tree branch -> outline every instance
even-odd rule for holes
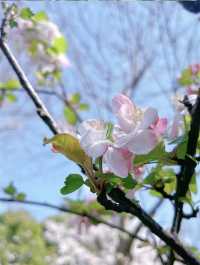
[[[24,72],[15,58],[11,51],[9,47],[1,37],[0,40],[0,47],[3,53],[9,62],[11,66],[16,74],[22,86],[26,91],[32,100],[36,108],[37,112],[37,113],[44,122],[54,134],[57,134],[59,131],[56,123],[52,117],[49,113],[44,104],[27,78]]]
[[[111,199],[108,198],[105,190],[104,189],[100,195],[99,193],[98,200],[107,210],[113,210],[121,213],[122,212],[130,213],[130,214],[135,216],[139,218],[142,223],[151,230],[151,232],[155,234],[169,246],[190,265],[200,265],[200,261],[197,260],[192,253],[180,243],[178,239],[177,239],[171,234],[163,230],[163,228],[146,213],[139,205],[135,202],[130,201],[125,195],[123,191],[118,188],[113,188],[108,194],[108,195]]]
[[[2,202],[9,203],[17,203],[29,205],[33,205],[43,207],[49,208],[57,210],[61,212],[67,213],[75,215],[82,217],[86,217],[91,220],[95,222],[103,224],[109,227],[120,231],[126,234],[130,237],[141,241],[144,242],[148,242],[147,240],[139,236],[133,234],[127,230],[122,227],[116,225],[106,221],[93,215],[86,213],[83,212],[83,213],[73,210],[63,206],[58,206],[50,203],[34,201],[32,200],[19,200],[12,198],[8,198],[0,197],[0,201]]]

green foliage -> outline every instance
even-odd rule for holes
[[[77,117],[76,113],[69,107],[67,105],[64,109],[64,115],[66,119],[68,122],[69,123],[72,125],[75,125],[77,122]]]
[[[44,140],[44,144],[48,144],[51,143],[54,149],[58,152],[64,155],[69,159],[80,165],[87,168],[88,170],[92,167],[91,160],[86,154],[80,145],[79,140],[75,137],[69,134],[66,134],[62,133],[64,134],[59,134],[49,139],[45,138]]]
[[[77,174],[70,174],[65,180],[64,185],[61,189],[60,191],[62,195],[66,195],[75,191],[79,189],[84,183],[84,181],[81,175]]]
[[[47,261],[47,257],[51,255],[52,256],[51,260],[53,261],[53,257],[55,250],[53,246],[48,245],[44,238],[43,233],[42,225],[37,223],[25,212],[7,212],[7,213],[0,215],[0,237],[1,241],[0,248],[0,263],[3,265],[11,265],[9,264],[18,265],[46,265],[50,263]]]
[[[144,178],[143,184],[148,185],[149,185],[153,188],[158,187],[162,187],[166,193],[167,192],[169,194],[173,192],[175,190],[176,186],[176,177],[173,169],[169,168],[163,168],[163,166],[161,165],[157,165],[154,169],[153,167],[150,173],[149,173],[145,179]],[[159,195],[160,198],[160,193],[159,193],[155,190],[151,190],[150,193],[155,196]]]
[[[67,207],[71,210],[75,211],[81,214],[85,214],[102,215],[107,215],[111,213],[105,209],[104,207],[95,200],[88,201],[78,200],[74,201],[75,200],[71,201],[67,201]]]
[[[79,109],[80,111],[84,111],[89,110],[89,105],[86,103],[80,103],[79,105]]]
[[[81,97],[80,93],[75,93],[71,96],[70,101],[71,104],[76,104],[80,103]]]
[[[13,183],[11,182],[8,186],[3,189],[3,190],[7,195],[14,196],[17,194],[17,190]]]
[[[47,14],[43,11],[40,11],[38,12],[34,15],[32,17],[33,20],[38,22],[48,20],[48,18]]]
[[[20,17],[26,20],[27,20],[31,19],[34,15],[34,14],[31,10],[30,8],[24,8],[22,9],[21,9],[20,13]]]
[[[129,189],[127,190],[134,189],[136,187],[137,183],[138,182],[134,179],[133,178],[130,174],[129,176],[125,178],[122,180],[122,185],[123,183],[124,188]]]
[[[20,84],[18,80],[12,79],[8,80],[9,81],[2,83],[1,81],[0,84],[0,89],[5,89],[5,88],[10,90],[15,89],[16,89],[20,88]]]
[[[186,154],[187,146],[188,139],[187,135],[185,135],[176,147],[176,152],[175,152],[178,159],[184,159]]]
[[[106,134],[107,139],[111,139],[112,138],[113,124],[109,122],[108,124],[107,122],[106,129],[107,129]]]
[[[64,36],[60,36],[60,37],[55,38],[50,48],[48,49],[52,52],[56,54],[62,54],[66,52],[68,47],[67,41],[66,40]]]
[[[16,101],[17,99],[17,97],[12,93],[6,93],[6,97],[8,101],[12,103]]]
[[[165,150],[165,147],[163,142],[160,142],[152,151],[147,154],[143,155],[136,155],[136,157],[134,159],[134,165],[137,166],[138,166],[154,162],[165,161],[169,159],[169,152],[168,154]]]
[[[178,81],[180,85],[184,86],[188,86],[193,84],[192,73],[191,69],[189,68],[187,69],[186,69],[182,72],[181,76]]]
[[[14,186],[13,182],[10,182],[8,186],[3,189],[4,193],[8,195],[12,198],[18,200],[24,200],[26,196],[26,194],[22,192],[18,192],[16,187]]]
[[[195,193],[196,194],[198,190],[198,188],[196,180],[196,176],[195,173],[192,177],[191,181],[189,185],[189,190],[191,193]]]

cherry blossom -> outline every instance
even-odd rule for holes
[[[113,98],[112,104],[113,110],[117,118],[119,126],[114,127],[116,131],[115,136],[115,145],[120,148],[126,148],[135,154],[145,154],[149,152],[158,144],[159,138],[164,132],[166,128],[167,124],[167,119],[160,119],[156,109],[150,107],[144,110],[137,107],[131,102],[129,98],[122,94],[119,94]]]
[[[81,146],[87,154],[94,159],[103,156],[103,161],[107,166],[110,171],[119,176],[123,177],[127,177],[130,172],[137,176],[141,175],[142,171],[141,168],[134,168],[133,161],[136,154],[145,154],[149,152],[158,144],[160,137],[165,131],[167,124],[167,119],[159,119],[157,112],[154,108],[148,108],[145,110],[138,108],[133,104],[129,98],[121,94],[113,98],[113,110],[118,120],[118,125],[114,125],[112,132],[108,140],[107,131],[107,126],[103,121],[95,120],[87,120],[82,123],[81,124],[78,129]]]
[[[49,52],[55,40],[63,37],[63,36],[56,24],[55,24],[47,19],[38,21],[27,20],[17,16],[16,21],[18,26],[17,27],[12,34],[13,38],[16,39],[20,38],[20,50],[23,50],[21,45],[24,45],[30,56],[33,62],[38,65],[42,73],[48,72],[49,73],[54,71],[58,69],[59,71],[63,67],[70,67],[70,62],[68,58],[65,53],[60,53]]]

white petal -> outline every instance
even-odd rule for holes
[[[83,135],[80,140],[80,143],[82,147],[89,156],[93,158],[96,158],[102,155],[106,150],[108,146],[111,142],[105,138],[103,133],[102,132],[98,132],[94,133],[91,131],[89,131]]]
[[[128,143],[127,142],[127,147],[129,151],[133,152],[135,154],[146,154],[150,152],[156,145],[158,141],[158,140],[155,134],[150,130],[144,130],[134,135],[132,135],[132,137]]]
[[[85,121],[80,124],[78,128],[78,131],[80,135],[83,135],[89,131],[87,130],[91,130],[104,131],[105,129],[104,123],[102,121],[94,119],[89,119]]]
[[[128,165],[127,161],[123,156],[119,150],[112,147],[109,147],[104,156],[106,163],[111,171],[116,175],[119,176],[123,177],[127,177],[128,175]]]
[[[156,109],[154,108],[149,107],[149,108],[146,109],[143,115],[143,119],[141,123],[141,128],[146,129],[151,125],[155,123],[156,122],[158,118],[158,114]]]

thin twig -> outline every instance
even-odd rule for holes
[[[99,218],[93,215],[87,213],[75,211],[63,206],[59,206],[49,203],[45,202],[41,202],[30,200],[19,200],[12,198],[6,198],[0,197],[0,201],[2,202],[9,203],[17,203],[29,205],[33,205],[43,207],[54,209],[61,212],[68,213],[82,217],[86,217],[93,221],[103,224],[110,227],[111,228],[118,230],[128,235],[129,237],[134,238],[143,242],[148,242],[147,240],[139,236],[133,234],[127,230],[123,228]]]

